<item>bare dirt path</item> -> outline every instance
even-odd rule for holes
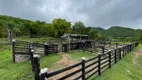
[[[62,53],[59,55],[62,55],[62,59],[54,64],[52,68],[49,69],[48,72],[51,72],[56,70],[59,69],[70,66],[79,62],[71,58],[72,57],[68,54]],[[81,65],[72,69],[59,74],[50,78],[52,80],[56,80],[66,75],[78,70],[81,69]],[[66,79],[67,80],[72,80],[81,75],[83,73],[80,72],[76,74],[75,74],[72,76]],[[85,70],[89,70],[98,65],[97,63],[88,68]],[[94,60],[85,64],[87,64],[87,65],[93,62],[94,62]],[[86,77],[92,73],[91,71],[90,73],[86,75]],[[93,72],[97,70],[98,69],[94,69],[94,71]]]
[[[133,63],[136,64],[136,58],[137,60],[138,56],[142,56],[142,49],[140,49],[140,50],[136,52],[134,58],[133,59]]]
[[[62,59],[53,65],[52,69],[49,69],[49,72],[55,71],[55,69],[58,69],[62,68],[73,65],[73,64],[77,63],[77,61],[72,59],[70,55],[68,54],[61,53],[60,55],[62,55]],[[81,68],[81,66],[79,66],[74,68],[70,70],[69,70],[57,75],[50,78],[52,80],[56,80],[63,76],[68,74]],[[78,74],[73,76],[67,79],[68,80],[72,80],[76,77],[80,75],[80,73]]]

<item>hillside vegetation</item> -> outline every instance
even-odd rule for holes
[[[38,21],[33,21],[25,19],[13,17],[4,15],[0,15],[0,38],[2,38],[7,37],[8,33],[8,31],[10,31],[12,32],[14,37],[22,37],[27,36],[31,38],[32,37],[59,37],[63,35],[65,33],[83,34],[87,34],[91,36],[92,39],[101,40],[116,38],[126,39],[126,41],[131,40],[137,40],[139,39],[140,31],[141,31],[140,29],[124,28],[126,27],[117,26],[113,26],[108,29],[104,29],[100,27],[97,27],[85,26],[84,23],[79,21],[74,24],[71,24],[71,22],[61,18],[59,18],[52,20],[52,23],[46,23],[45,21],[41,21],[37,20]]]

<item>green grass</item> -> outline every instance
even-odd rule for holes
[[[94,57],[97,55],[95,54],[90,53],[92,52],[84,51],[79,51],[75,50],[77,51],[71,51],[68,53],[66,54],[68,54],[74,59],[78,61],[80,61],[82,58],[83,57],[89,58]]]
[[[141,45],[132,52],[128,54],[120,61],[116,64],[113,65],[111,69],[106,70],[102,75],[103,76],[98,76],[93,79],[94,80],[142,80],[142,56],[141,56],[136,59],[136,63],[135,65],[132,61],[135,55],[135,52],[139,50],[141,47],[142,49],[142,45]],[[92,78],[89,80],[92,80],[93,76]]]
[[[142,78],[142,57],[138,57],[137,62],[137,64],[133,64],[132,61],[133,58],[135,54],[134,53],[140,49],[141,47],[142,49],[142,45],[139,46],[139,47],[134,50],[135,51],[131,53],[126,56],[120,61],[116,64],[113,65],[111,69],[106,70],[102,75],[95,78],[95,80],[141,80]],[[28,61],[20,63],[13,63],[12,60],[12,51],[9,51],[7,47],[4,43],[4,45],[0,45],[3,47],[0,47],[0,80],[34,80],[34,75],[32,71],[30,61]],[[40,59],[40,64],[41,68],[52,68],[54,64],[58,61],[62,59],[62,56],[58,54],[50,54],[47,56],[45,56]],[[67,53],[65,53],[70,55],[72,59],[74,59],[78,61],[80,61],[82,57],[90,58],[96,56],[96,54],[93,54],[89,52],[85,51],[86,52],[80,51],[71,51]],[[53,39],[45,38],[38,39],[36,38],[32,38],[30,39],[26,38],[23,40],[30,41],[47,41],[45,40],[49,41]],[[4,41],[0,41],[1,43],[5,42],[5,39],[2,40]],[[130,73],[127,72],[130,71]],[[20,38],[19,39],[20,41]],[[21,39],[22,41],[22,38]]]
[[[41,65],[40,64],[41,68],[51,68],[53,66],[51,65],[55,65],[53,64],[62,59],[62,56],[58,54],[50,54],[47,56],[42,57],[40,61]]]
[[[12,52],[6,49],[0,49],[0,80],[34,80],[34,75],[32,71],[30,61],[28,61],[20,63],[13,63],[12,60]],[[50,54],[50,55],[43,57],[40,59],[41,68],[47,68],[45,67],[49,68],[53,66],[52,65],[62,58],[60,55],[54,54]]]

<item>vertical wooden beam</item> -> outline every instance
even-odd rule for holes
[[[82,80],[86,80],[85,77],[85,59],[87,58],[83,57],[82,58]]]
[[[13,62],[15,62],[15,44],[16,42],[13,38],[12,43],[12,49],[13,55],[12,53],[13,57]]]
[[[99,52],[98,57],[98,75],[101,76],[101,54]]]
[[[114,58],[116,64],[117,62],[117,49],[115,49],[115,55]]]
[[[111,50],[110,49],[108,54],[109,56],[109,68],[111,68]]]
[[[46,43],[44,43],[44,55],[48,55],[48,46],[50,46]]]
[[[39,55],[34,55],[33,61],[34,63],[34,69],[35,77],[34,75],[35,79],[36,80],[40,80],[40,64]]]

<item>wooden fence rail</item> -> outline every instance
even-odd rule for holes
[[[72,69],[78,67],[78,66],[81,67],[77,70],[71,72],[58,78],[57,80],[62,80],[67,79],[79,73],[81,74],[76,76],[75,76],[73,80],[77,80],[79,79],[86,80],[93,76],[93,75],[97,75],[101,76],[101,75],[106,69],[111,68],[111,66],[115,63],[116,63],[124,57],[125,57],[126,54],[130,52],[136,47],[140,44],[137,42],[135,42],[124,46],[120,48],[117,48],[113,50],[110,50],[105,56],[101,54],[97,54],[99,55],[96,57],[91,58],[87,60],[84,58],[82,58],[82,61],[73,65],[56,71],[52,72],[47,72],[47,70],[43,71],[43,69],[40,69],[40,67],[39,58],[40,57],[32,55],[34,56],[32,60],[33,60],[32,64],[34,73],[35,73],[35,80],[42,80],[49,79],[57,75],[64,73],[64,72],[72,70]]]
[[[21,54],[21,56],[24,55],[29,55],[31,60],[31,51],[32,49],[37,52],[36,53],[36,54],[47,55],[50,53],[57,53],[58,51],[58,44],[57,43],[47,44],[46,43],[44,44],[36,42],[30,42],[15,40],[13,40],[12,43],[13,59],[13,62],[15,62],[15,58],[16,60],[15,56]]]

